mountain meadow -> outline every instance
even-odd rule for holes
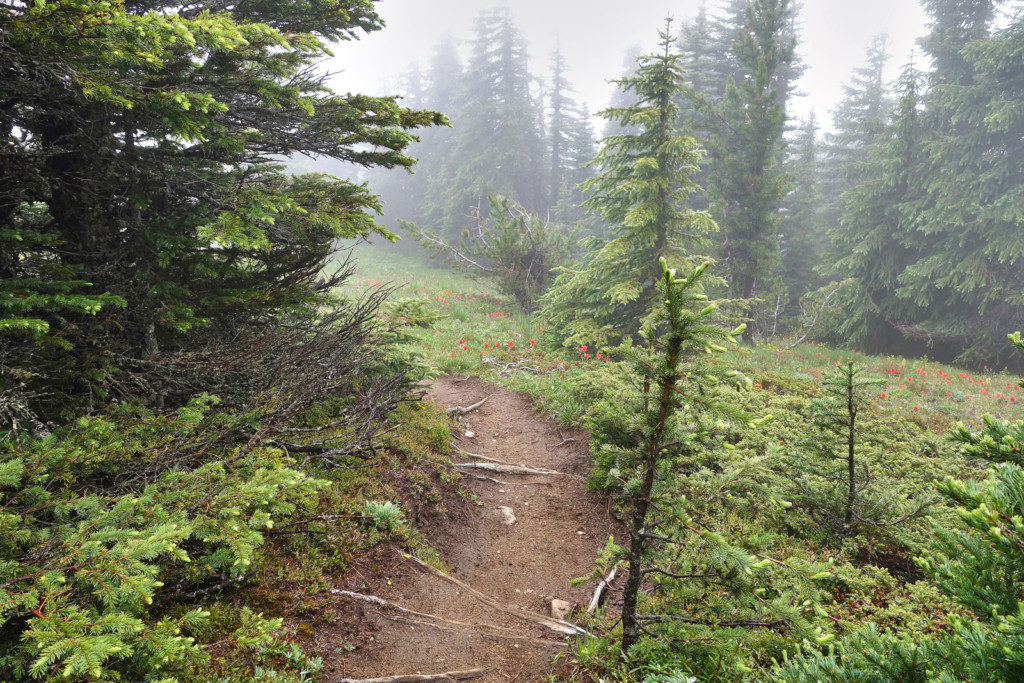
[[[809,0],[736,0],[581,4],[574,23],[531,24],[536,2],[439,4],[429,23],[410,0],[0,0],[0,681],[302,681],[885,682],[1024,681],[1024,92],[1024,3],[1008,0],[908,0],[925,22],[856,46],[861,65],[841,73],[819,50],[828,38]],[[590,108],[579,89],[610,51],[625,53],[620,71],[595,74],[608,83],[606,107]],[[346,65],[373,74],[376,95],[348,91]],[[665,3],[666,19],[633,36],[633,19]],[[586,61],[571,46],[611,30],[622,43],[591,43]],[[832,103],[813,87],[824,72],[843,87]],[[559,47],[539,60],[533,46],[555,28]],[[882,17],[858,17],[873,34]]]

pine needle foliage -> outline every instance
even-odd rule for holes
[[[926,553],[916,561],[929,579],[973,616],[950,615],[948,632],[922,641],[903,640],[872,628],[856,633],[825,653],[808,647],[801,655],[777,665],[775,673],[778,680],[794,682],[829,681],[921,682],[928,681],[1024,681],[1024,477],[1015,435],[1024,432],[1024,423],[1005,424],[986,417],[986,430],[971,432],[961,425],[951,433],[951,439],[963,445],[964,454],[996,463],[983,481],[964,481],[948,478],[938,484],[939,492],[955,506],[961,527],[952,529],[934,525],[935,539]],[[1024,342],[1019,333],[1009,336],[1016,348],[1024,351]]]
[[[588,254],[578,268],[564,268],[544,300],[543,315],[553,328],[563,331],[567,346],[620,340],[636,328],[639,321],[661,308],[659,257],[692,267],[705,260],[694,255],[708,246],[707,235],[718,229],[708,214],[684,207],[690,194],[697,189],[692,179],[704,155],[693,138],[678,134],[678,96],[684,86],[681,54],[675,53],[675,40],[669,21],[660,33],[660,51],[639,57],[636,73],[616,81],[621,92],[634,94],[633,104],[604,110],[600,115],[625,132],[607,137],[593,163],[601,172],[584,185],[589,192],[588,209],[598,212],[611,231],[610,240],[591,238],[584,241]]]
[[[621,658],[636,672],[672,662],[712,679],[724,672],[745,669],[743,649],[738,644],[751,629],[769,632],[803,628],[813,587],[802,596],[786,590],[763,591],[778,570],[788,574],[780,583],[794,585],[799,573],[771,560],[715,526],[688,499],[688,476],[695,475],[701,462],[722,445],[723,425],[750,422],[750,418],[734,407],[729,392],[750,386],[749,379],[712,359],[738,341],[744,326],[731,330],[721,325],[714,305],[704,293],[706,262],[681,279],[660,259],[663,318],[646,322],[641,331],[642,344],[624,344],[614,352],[627,358],[622,366],[633,388],[614,410],[602,411],[592,430],[596,454],[595,479],[620,497],[628,511],[629,547],[612,549],[610,561],[622,561],[628,571],[623,591]],[[704,635],[712,645],[694,649],[687,644]]]
[[[188,598],[215,584],[231,585],[243,581],[258,561],[260,548],[275,522],[316,505],[318,492],[330,483],[304,473],[283,451],[254,444],[236,446],[210,437],[257,419],[253,414],[230,415],[214,412],[215,399],[205,396],[162,418],[145,409],[125,407],[103,417],[88,417],[43,439],[0,440],[0,676],[5,680],[148,680],[209,659],[201,641],[211,614]],[[248,625],[223,642],[272,645],[282,622],[249,615]],[[197,452],[205,452],[204,462],[190,469]]]

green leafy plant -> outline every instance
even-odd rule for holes
[[[364,506],[364,521],[370,526],[380,531],[389,532],[404,524],[404,515],[400,507],[391,501],[367,501]]]
[[[433,253],[442,255],[453,265],[466,268],[468,272],[494,281],[501,292],[514,298],[525,311],[534,311],[540,296],[546,292],[557,268],[567,265],[571,260],[574,245],[576,241],[575,230],[566,228],[527,210],[509,198],[491,195],[489,199],[489,218],[478,217],[476,227],[465,231],[457,245],[448,244],[440,235],[422,229],[407,221],[401,221],[404,228]]]

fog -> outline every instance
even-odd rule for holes
[[[620,73],[625,50],[632,45],[652,46],[664,18],[669,14],[680,20],[692,16],[701,3],[697,0],[637,0],[626,4],[611,0],[517,0],[507,3],[529,42],[534,74],[546,74],[549,54],[560,45],[570,67],[569,79],[577,92],[577,98],[595,112],[607,104],[613,90],[607,79]],[[801,13],[802,27],[799,54],[807,68],[799,84],[800,97],[790,104],[791,117],[802,118],[813,110],[826,128],[829,123],[827,114],[842,97],[842,85],[854,67],[862,64],[867,43],[875,35],[884,31],[890,37],[890,76],[895,76],[914,54],[916,40],[926,31],[927,19],[917,0],[805,0]],[[426,62],[439,38],[449,33],[464,46],[471,36],[472,22],[477,13],[503,3],[488,0],[381,0],[378,8],[388,27],[356,42],[338,45],[328,67],[337,73],[333,84],[341,91],[384,93],[394,91],[399,75],[415,61]],[[722,3],[713,1],[707,3],[712,10]]]

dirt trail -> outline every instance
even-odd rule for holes
[[[451,577],[468,585],[473,591],[417,565],[395,550],[385,553],[360,570],[358,580],[347,587],[357,593],[377,596],[419,615],[353,601],[343,595],[336,596],[340,608],[358,610],[361,635],[348,641],[326,642],[325,681],[483,669],[482,682],[536,681],[551,670],[551,658],[565,647],[565,638],[526,615],[549,616],[551,598],[568,601],[578,610],[584,610],[597,582],[571,588],[569,580],[592,573],[595,556],[617,529],[607,513],[607,501],[584,490],[590,463],[585,434],[560,431],[554,422],[539,415],[521,395],[475,380],[440,379],[435,383],[428,396],[442,407],[467,406],[489,396],[484,405],[461,418],[462,432],[457,441],[463,450],[505,462],[560,471],[562,475],[548,476],[499,473],[469,469],[464,471],[504,483],[466,477],[466,483],[482,504],[450,502],[448,514],[419,526],[451,570]],[[511,508],[517,522],[508,525],[501,506]]]

